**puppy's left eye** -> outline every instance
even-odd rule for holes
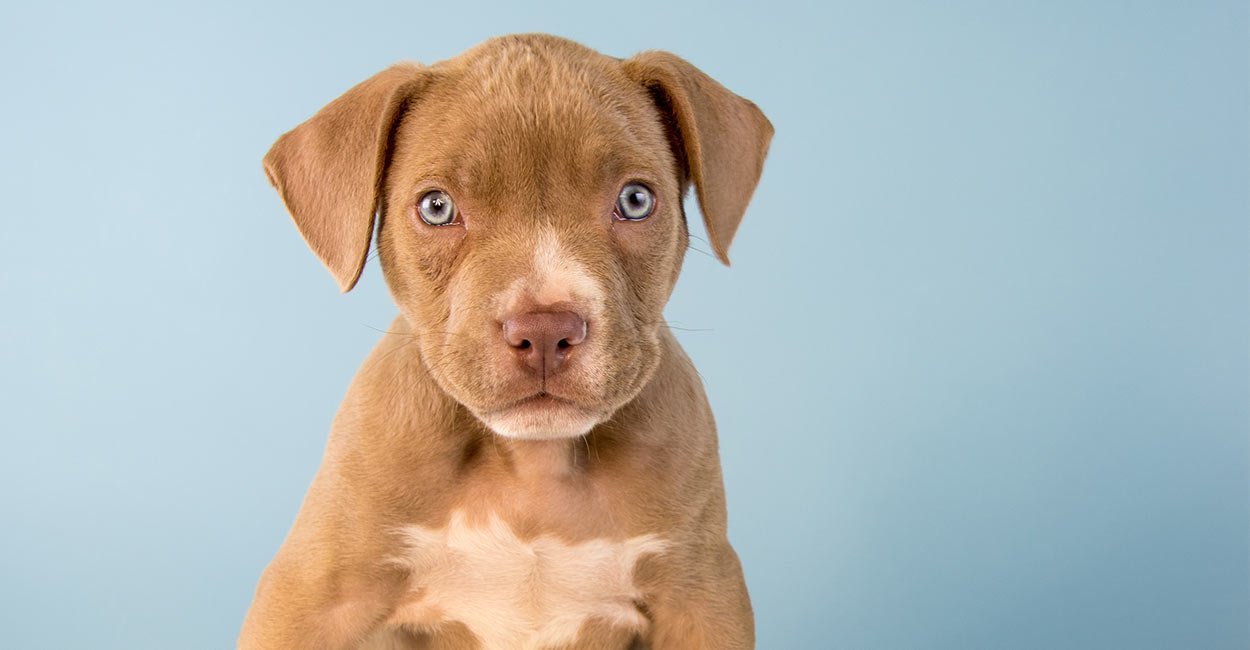
[[[629,183],[623,187],[618,197],[617,208],[617,215],[623,219],[633,221],[643,220],[653,213],[655,206],[655,197],[650,189],[640,183]]]
[[[441,190],[433,190],[423,195],[418,202],[417,210],[422,220],[432,226],[442,226],[451,224],[457,216],[455,205],[450,196]]]

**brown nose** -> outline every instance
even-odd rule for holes
[[[551,375],[557,371],[575,346],[583,342],[587,335],[587,323],[580,315],[568,311],[555,312],[527,312],[507,319],[503,325],[503,337],[528,367],[546,376]]]

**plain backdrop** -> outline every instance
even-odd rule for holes
[[[702,374],[719,422],[731,527],[755,603],[760,648],[1248,648],[1250,641],[1250,13],[1245,2],[959,2],[492,4],[475,2],[5,3],[0,13],[0,645],[9,648],[231,648],[258,576],[285,534],[319,461],[330,422],[350,378],[395,312],[375,264],[345,297],[301,240],[259,167],[271,141],[355,83],[399,59],[441,60],[496,34],[545,30],[620,57],[651,48],[673,50],[764,109],[778,131],[764,175],[725,269],[697,238],[667,315]]]

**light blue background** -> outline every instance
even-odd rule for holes
[[[319,461],[328,426],[351,376],[394,313],[375,264],[346,298],[301,241],[259,168],[270,142],[357,81],[399,59],[442,60],[496,33],[549,30],[621,57],[649,47],[674,50],[764,109],[778,129],[765,175],[725,270],[698,240],[667,314],[705,379],[720,425],[732,531],[754,597],[761,648],[1243,648],[1250,646],[1250,195],[1250,15],[1244,2],[868,2],[801,5],[661,2],[606,5],[501,3],[29,4],[0,8],[0,429],[0,646],[7,648],[229,648],[258,575],[284,535]]]

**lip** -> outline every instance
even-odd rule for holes
[[[582,406],[573,400],[546,392],[540,391],[511,402],[501,408],[477,415],[490,430],[509,438],[539,440],[575,437],[588,433],[595,425],[603,420],[602,413]]]
[[[499,410],[504,411],[519,409],[544,409],[578,407],[575,403],[569,400],[544,391],[540,391],[510,404]]]

